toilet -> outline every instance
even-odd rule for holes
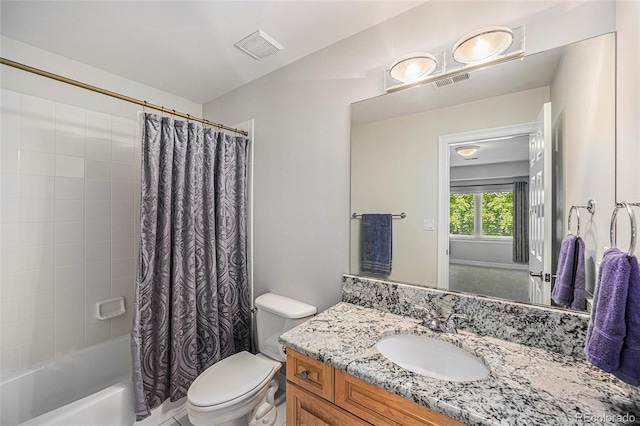
[[[277,410],[275,404],[275,395],[279,388],[277,374],[285,360],[284,348],[278,342],[279,335],[305,321],[316,313],[316,307],[283,296],[267,293],[255,299],[258,349],[260,354],[254,355],[245,351],[233,355],[211,366],[197,377],[191,385],[187,394],[187,410],[190,422],[196,426],[274,426],[277,420]]]

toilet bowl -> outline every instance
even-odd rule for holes
[[[247,352],[241,352],[219,362],[199,375],[188,390],[187,406],[190,420],[195,426],[226,425],[247,426],[250,422],[243,418],[252,412],[257,406],[266,402],[268,393],[272,393],[271,400],[278,389],[278,381],[273,379],[282,365],[278,362],[259,355],[253,355]],[[260,413],[260,422],[267,413]],[[230,421],[238,419],[235,423]]]
[[[279,388],[277,373],[285,360],[281,345],[276,340],[284,332],[314,315],[317,309],[313,306],[278,295],[267,293],[257,298],[255,302],[257,309],[256,315],[258,348],[260,353],[256,355],[243,351],[226,358],[210,367],[197,377],[191,385],[187,394],[187,410],[190,422],[195,426],[274,426],[278,420],[275,402],[275,395]]]

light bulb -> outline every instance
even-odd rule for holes
[[[417,79],[430,74],[434,71],[437,65],[437,61],[434,56],[426,53],[412,53],[403,56],[395,61],[391,66],[389,72],[390,76],[397,81],[404,83]]]
[[[492,47],[491,43],[483,37],[481,36],[477,38],[472,50],[474,58],[483,59],[490,56]]]

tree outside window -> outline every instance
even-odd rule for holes
[[[473,193],[450,193],[450,234],[455,235],[461,235],[474,236],[474,222],[475,198]]]
[[[513,191],[498,191],[496,192],[454,193],[450,194],[450,235],[470,236],[478,238],[485,237],[513,237]],[[476,207],[480,205],[480,211]]]

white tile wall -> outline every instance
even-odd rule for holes
[[[62,177],[55,177],[55,199],[66,199],[83,200],[85,197],[85,180],[83,179]]]
[[[0,258],[2,262],[0,289],[0,373],[10,372],[130,332],[134,287],[137,239],[133,233],[138,229],[139,195],[140,161],[139,131],[134,117],[130,120],[13,92],[2,90],[0,94]],[[126,315],[105,321],[97,320],[95,303],[118,296],[125,296]]]
[[[107,160],[111,160],[111,141],[109,140],[90,138],[86,138],[86,154],[87,158],[91,158]]]
[[[85,175],[85,169],[84,158],[80,157],[69,156],[63,155],[56,155],[56,176],[65,177],[75,178],[79,178],[84,179]]]

